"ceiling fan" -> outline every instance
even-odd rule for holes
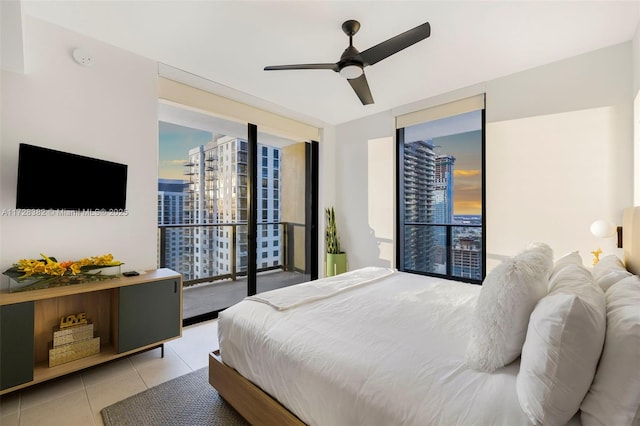
[[[353,45],[353,37],[360,28],[360,23],[355,20],[347,20],[342,25],[342,30],[349,38],[349,45],[342,54],[339,61],[335,63],[300,64],[288,65],[268,66],[263,69],[267,71],[277,70],[321,69],[334,70],[347,80],[361,101],[363,105],[372,104],[374,101],[364,73],[364,67],[374,64],[430,36],[430,24],[427,22],[389,39],[378,44],[362,52],[358,51]]]

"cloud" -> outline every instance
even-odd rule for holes
[[[454,170],[454,176],[457,177],[471,177],[478,176],[482,173],[481,172],[480,170]]]
[[[163,165],[172,166],[178,165],[182,166],[186,161],[183,159],[175,159],[173,160],[162,160],[159,162]]]
[[[456,214],[481,214],[482,210],[482,204],[480,201],[462,200],[460,201],[455,201],[454,205],[454,209]]]
[[[479,191],[481,191],[481,186],[476,184],[459,184],[455,186],[455,189],[456,193],[460,193],[464,192],[469,193],[479,194]]]

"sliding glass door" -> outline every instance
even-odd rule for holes
[[[257,149],[256,224],[256,292],[259,293],[281,287],[304,282],[317,277],[317,272],[313,273],[311,265],[314,261],[309,258],[312,241],[308,239],[307,232],[313,222],[307,208],[317,204],[313,199],[314,190],[307,169],[312,167],[312,142],[302,142],[280,137],[264,132],[259,132]],[[313,245],[317,246],[317,240],[313,239]]]
[[[259,136],[255,125],[239,123],[165,104],[160,104],[160,154],[158,192],[159,265],[173,269],[183,274],[184,290],[183,316],[185,324],[215,317],[217,313],[251,294],[308,280],[313,274],[305,268],[296,269],[293,257],[307,254],[310,240],[298,238],[301,230],[304,236],[314,224],[310,216],[289,216],[290,206],[304,207],[306,162],[288,153],[293,141],[265,134]],[[303,189],[286,196],[299,182],[303,182]],[[316,198],[317,189],[309,195]]]

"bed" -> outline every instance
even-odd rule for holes
[[[482,318],[481,306],[502,296],[507,274],[491,273],[495,285],[480,286],[403,273],[387,268],[363,268],[346,274],[252,296],[222,312],[218,323],[220,350],[210,355],[209,382],[251,425],[479,425],[582,424],[640,424],[640,379],[633,374],[619,380],[621,366],[637,366],[640,359],[640,337],[628,335],[640,325],[640,279],[629,272],[615,256],[604,258],[598,270],[588,271],[575,251],[546,263],[542,262],[551,254],[537,246],[500,265],[510,273],[526,270],[528,282],[538,276],[537,290],[517,293],[519,303],[507,298],[501,312],[494,312],[495,302]],[[639,274],[640,208],[626,209],[623,227],[626,264],[630,271]],[[481,324],[494,322],[496,314],[511,319],[498,327],[518,325],[519,332],[501,329],[488,338]],[[569,340],[547,336],[557,332],[557,321],[568,330],[574,327]],[[622,355],[606,348],[605,341],[631,348]],[[607,321],[624,322],[623,332],[604,329]],[[566,358],[552,359],[558,351]],[[549,363],[561,366],[550,371]],[[544,268],[524,266],[545,264]],[[562,348],[552,346],[561,340]],[[599,287],[606,281],[608,288]]]

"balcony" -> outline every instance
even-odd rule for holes
[[[222,310],[238,302],[247,296],[247,240],[246,223],[219,223],[215,224],[202,224],[158,225],[158,250],[160,267],[170,267],[183,274],[183,317],[187,322],[190,318]],[[310,277],[304,270],[304,265],[297,265],[294,256],[294,247],[305,247],[304,241],[298,241],[300,233],[293,231],[305,225],[286,222],[258,223],[258,235],[262,235],[262,228],[267,228],[270,235],[277,241],[277,245],[269,244],[268,267],[257,268],[257,293],[308,281]],[[169,235],[175,239],[177,233],[182,245],[170,244]],[[265,249],[258,247],[258,266],[263,260],[260,254]],[[197,238],[189,234],[199,234]],[[274,256],[273,251],[277,251],[278,255]]]
[[[195,285],[185,286],[183,292],[183,318],[188,319],[214,311],[219,311],[240,301],[247,296],[247,279],[245,275],[234,280],[228,279],[202,283]],[[258,285],[260,292],[271,290],[309,281],[309,275],[296,271],[285,271],[280,269],[269,271],[259,272],[257,277]]]

